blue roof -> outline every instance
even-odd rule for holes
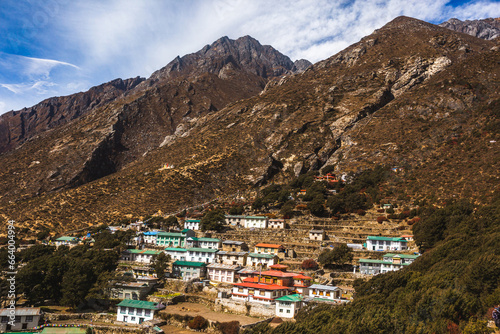
[[[147,231],[149,232],[145,232],[142,234],[147,235],[157,235],[158,233],[158,231]]]

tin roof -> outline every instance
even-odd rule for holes
[[[248,254],[247,252],[240,252],[224,251],[220,251],[216,254],[218,255],[222,255],[237,256],[244,256]]]
[[[216,238],[211,238],[202,237],[198,238],[198,241],[215,242],[220,242],[220,239]]]
[[[291,294],[293,295],[289,295],[283,296],[282,297],[275,299],[278,301],[282,301],[297,302],[301,301],[305,298],[302,295],[298,294]]]
[[[256,244],[255,247],[270,248],[281,248],[284,246],[277,244],[272,244],[262,243],[258,243],[260,244]]]
[[[206,267],[207,264],[203,262],[185,261],[176,261],[172,264],[175,266],[180,266],[197,267]]]
[[[187,249],[181,248],[176,248],[168,247],[164,249],[165,251],[180,252],[187,252]]]
[[[218,263],[214,263],[207,265],[207,268],[217,269],[234,270],[238,270],[242,267],[239,265],[222,264]]]
[[[122,301],[116,306],[129,307],[145,309],[157,310],[158,303],[146,301],[126,299]]]
[[[315,289],[326,290],[335,291],[339,290],[339,288],[335,286],[330,286],[315,284],[312,285],[308,288],[311,289]]]
[[[40,313],[40,308],[26,307],[16,307],[15,310],[15,315],[18,316],[32,316],[39,315]],[[2,308],[1,310],[0,308],[0,316],[8,316],[10,310],[6,308]]]
[[[401,237],[390,237],[372,236],[367,236],[367,240],[373,240],[390,241],[394,241],[407,242],[407,240]]]
[[[128,249],[124,251],[126,252],[136,254],[154,255],[157,255],[161,253],[161,251],[147,250],[132,249]]]
[[[265,290],[287,290],[290,288],[277,285],[271,284],[249,283],[243,282],[245,283],[235,283],[232,285],[237,286]]]
[[[218,249],[202,248],[195,247],[193,248],[188,248],[187,250],[190,252],[199,252],[214,253],[218,251]]]
[[[249,253],[249,257],[260,258],[264,258],[271,259],[275,257],[275,255],[271,254],[263,254],[253,253]]]
[[[241,241],[226,240],[222,242],[222,244],[227,245],[241,245],[245,244],[245,243]]]

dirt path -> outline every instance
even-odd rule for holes
[[[179,303],[175,305],[171,305],[167,306],[165,312],[173,314],[195,316],[199,315],[207,319],[214,321],[222,322],[239,321],[241,325],[245,325],[257,322],[262,319],[242,315],[238,315],[226,313],[221,313],[212,311],[206,306],[200,304],[185,302],[183,303]]]

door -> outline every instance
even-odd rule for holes
[[[145,318],[139,318],[139,324],[142,324]]]

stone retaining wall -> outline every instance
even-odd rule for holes
[[[235,301],[231,299],[216,299],[215,304],[216,311],[221,312],[228,312],[238,314],[243,314],[248,316],[257,317],[265,317],[267,318],[275,316],[275,305],[267,305],[255,303],[247,303],[243,302]]]

